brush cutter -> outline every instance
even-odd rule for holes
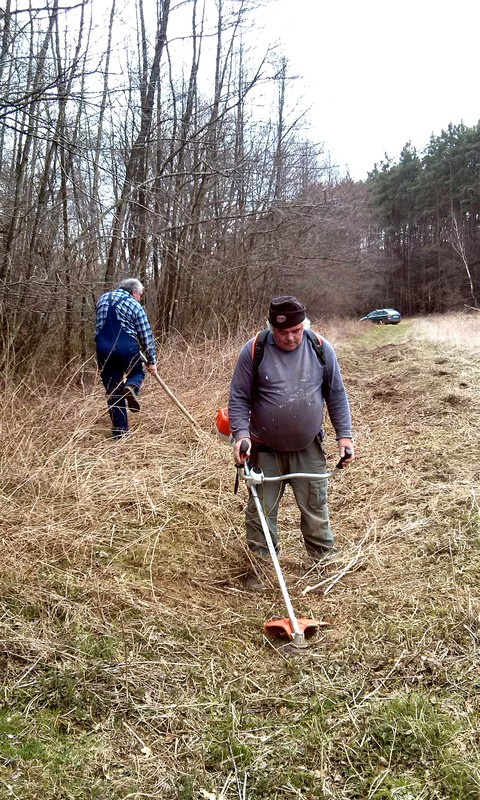
[[[199,434],[204,437],[204,432],[197,421],[193,417],[173,393],[159,375],[157,371],[154,371],[153,376],[166,393],[172,400],[176,406],[189,421],[197,434]],[[148,364],[148,360],[144,354],[140,351],[140,358],[144,364]]]
[[[262,505],[256,487],[263,482],[279,482],[293,478],[318,479],[331,477],[343,468],[343,462],[351,455],[351,451],[346,448],[345,455],[341,457],[334,470],[319,474],[299,473],[294,473],[272,477],[265,477],[262,470],[254,467],[250,467],[247,460],[237,470],[242,471],[249,491],[253,497],[268,548],[275,570],[288,614],[288,618],[274,619],[267,622],[264,627],[266,632],[272,635],[287,637],[292,645],[296,648],[302,649],[306,647],[306,637],[312,635],[318,627],[327,626],[331,623],[314,619],[296,617],[281,569]],[[240,452],[245,453],[248,449],[248,442],[242,442]]]

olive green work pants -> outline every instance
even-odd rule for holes
[[[313,479],[293,478],[287,482],[291,485],[300,514],[300,527],[308,554],[315,559],[320,559],[335,547],[330,523],[327,500],[328,496],[328,478]],[[260,447],[253,444],[250,461],[251,465],[260,468],[266,477],[270,477],[298,472],[316,474],[327,472],[326,457],[318,436],[308,447],[301,451],[289,452],[282,452]],[[276,550],[278,545],[278,526],[277,521],[279,504],[285,489],[286,481],[257,484],[257,491],[274,545]],[[259,557],[268,557],[269,553],[253,497],[249,496],[246,514],[246,526],[247,546]]]

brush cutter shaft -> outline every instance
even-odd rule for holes
[[[249,489],[253,498],[258,514],[264,535],[275,570],[287,611],[292,630],[292,638],[295,645],[301,647],[305,647],[305,635],[301,630],[296,617],[288,592],[268,526],[260,499],[259,498],[255,484],[250,484]],[[246,463],[244,466],[247,483],[250,473],[250,469]]]
[[[237,466],[237,480],[240,473],[245,480],[249,491],[254,501],[266,543],[272,560],[289,618],[289,624],[286,618],[278,621],[273,620],[266,624],[265,628],[271,630],[280,630],[291,638],[291,642],[297,648],[306,648],[305,631],[324,623],[315,620],[297,619],[288,592],[285,580],[283,576],[263,508],[257,490],[257,485],[267,481],[284,481],[292,478],[325,479],[335,474],[342,469],[345,461],[352,455],[352,451],[346,448],[345,453],[340,459],[334,470],[324,473],[317,474],[301,473],[294,473],[273,477],[265,477],[262,470],[254,467],[250,468],[247,459],[243,463],[243,469]],[[246,440],[241,443],[240,454],[246,456],[249,446]]]
[[[158,383],[172,400],[179,410],[180,410],[193,426],[197,433],[204,435],[204,432],[196,421],[165,383],[157,372],[153,372],[153,376]],[[140,358],[146,365],[148,362],[144,354],[140,351]]]

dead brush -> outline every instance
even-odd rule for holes
[[[414,336],[420,340],[425,339],[439,344],[446,343],[451,346],[477,354],[480,350],[480,311],[469,314],[459,312],[440,315],[431,315],[426,318],[415,318],[412,330]]]

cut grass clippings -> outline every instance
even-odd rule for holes
[[[404,321],[397,327],[335,322],[321,330],[337,347],[355,420],[357,461],[330,483],[330,507],[340,558],[325,571],[312,570],[301,541],[296,507],[288,488],[280,511],[281,563],[297,614],[331,621],[317,632],[303,655],[293,655],[262,632],[265,620],[286,614],[274,574],[265,596],[248,594],[241,581],[249,565],[243,530],[246,489],[233,493],[235,475],[230,449],[212,436],[215,410],[226,401],[230,377],[241,340],[187,347],[184,342],[164,348],[159,358],[162,377],[205,431],[200,438],[159,386],[147,378],[140,415],[132,416],[132,435],[123,442],[109,440],[104,396],[99,381],[45,388],[32,382],[6,386],[2,394],[1,518],[1,630],[0,795],[25,800],[71,798],[193,800],[285,800],[289,799],[460,800],[480,797],[479,702],[480,432],[478,341],[480,322],[475,315]],[[328,462],[337,460],[333,433],[327,422]],[[442,336],[442,323],[457,335]]]

